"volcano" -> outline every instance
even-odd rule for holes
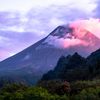
[[[33,84],[37,82],[45,72],[54,68],[58,60],[62,55],[66,56],[70,54],[75,54],[73,53],[77,52],[83,56],[85,57],[89,55],[92,52],[100,48],[100,30],[98,33],[98,29],[99,25],[97,24],[92,22],[90,25],[89,22],[85,21],[81,20],[83,21],[74,22],[73,24],[73,22],[67,25],[65,25],[59,26],[46,37],[26,49],[11,57],[4,60],[5,61],[0,62],[0,78],[5,79],[5,78],[13,80],[20,80],[28,83],[29,84]],[[97,30],[92,28],[96,28],[95,24],[97,25]],[[96,19],[96,23],[97,22],[99,23],[99,19],[98,21]],[[94,25],[95,27],[93,27]],[[88,26],[89,25],[91,26]]]

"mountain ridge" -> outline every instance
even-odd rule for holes
[[[87,58],[84,58],[77,53],[74,53],[73,56],[72,54],[68,60],[66,56],[65,58],[64,56],[60,58],[59,59],[57,64],[55,68],[54,69],[49,71],[45,74],[43,76],[41,80],[41,81],[48,80],[46,81],[51,80],[61,80],[72,81],[85,80],[92,79],[98,76],[100,76],[100,72],[99,74],[100,70],[100,49],[97,50],[89,55]]]

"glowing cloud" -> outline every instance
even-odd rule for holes
[[[79,37],[80,35],[80,37],[86,34],[87,33],[83,31],[89,31],[90,32],[99,38],[100,38],[100,19],[90,19],[88,20],[81,20],[75,21],[70,24],[70,27],[74,28],[76,35],[77,33]]]

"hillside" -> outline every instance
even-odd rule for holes
[[[98,49],[98,50],[90,54],[90,56],[89,56],[86,58],[85,58],[81,56],[77,53],[72,54],[74,55],[65,56],[67,57],[63,56],[59,59],[57,64],[55,68],[53,69],[55,70],[51,70],[47,73],[43,75],[42,80],[48,80],[57,79],[69,81],[85,80],[97,78],[100,78],[100,49]]]

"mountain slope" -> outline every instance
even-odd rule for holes
[[[58,27],[46,37],[38,42],[34,44],[28,48],[13,56],[1,62],[0,63],[0,77],[4,77],[13,78],[13,80],[15,76],[20,79],[21,78],[30,84],[36,83],[37,80],[41,78],[42,75],[46,72],[51,69],[53,69],[56,64],[58,60],[61,55],[66,55],[75,53],[76,51],[84,56],[86,56],[91,52],[99,48],[100,46],[100,39],[91,33],[86,30],[84,30],[84,35],[80,37],[75,33],[75,29],[68,26],[60,26]],[[89,36],[89,40],[88,38]]]

